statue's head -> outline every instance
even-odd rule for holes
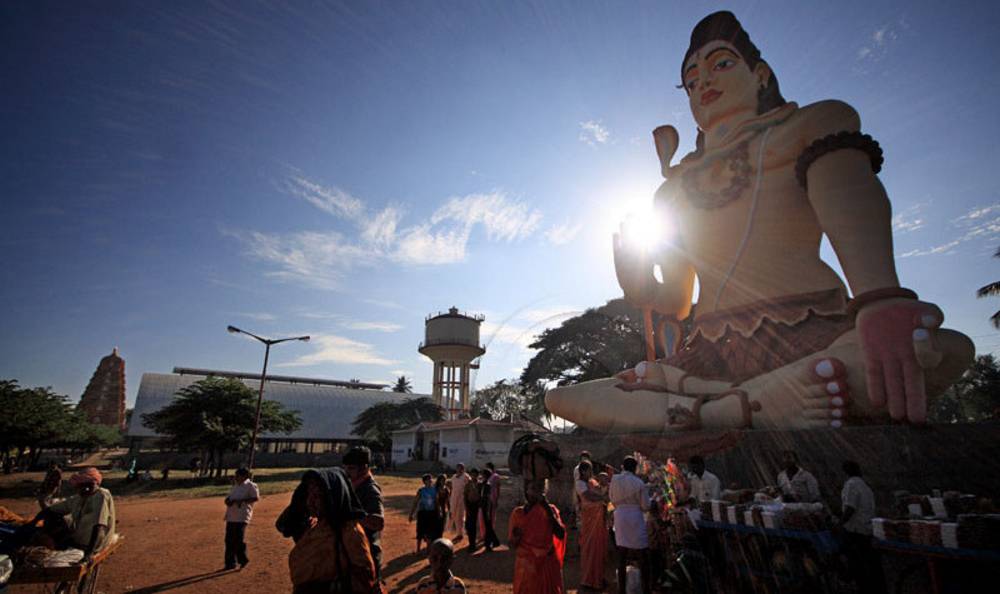
[[[731,12],[721,11],[709,15],[700,21],[692,32],[689,46],[681,66],[682,85],[688,95],[691,111],[700,129],[707,130],[718,119],[739,111],[750,110],[760,114],[784,104],[776,77],[740,23]]]

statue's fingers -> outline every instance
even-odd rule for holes
[[[926,422],[927,414],[927,402],[925,386],[925,378],[923,368],[913,362],[904,362],[902,368],[904,385],[906,392],[906,417],[911,423],[922,424]]]
[[[913,339],[914,355],[919,366],[923,369],[932,369],[937,367],[943,359],[944,353],[938,349],[934,337],[934,331],[926,328],[918,328],[913,331]]]
[[[883,377],[885,385],[886,399],[890,416],[896,420],[903,420],[906,416],[906,397],[902,365],[899,361],[891,360],[883,363]]]
[[[883,368],[880,361],[873,359],[869,359],[866,363],[866,382],[867,392],[872,403],[877,408],[885,408],[887,400],[883,375]]]
[[[944,322],[944,315],[942,311],[937,305],[930,303],[921,303],[921,308],[914,321],[915,326],[931,329],[936,329]]]

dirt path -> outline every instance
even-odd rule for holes
[[[243,571],[220,572],[223,562],[224,507],[221,499],[173,499],[123,498],[117,502],[118,530],[126,539],[123,547],[102,569],[100,591],[108,594],[170,592],[175,594],[251,592],[274,593],[291,591],[286,559],[293,542],[281,537],[272,526],[290,498],[290,493],[266,496],[255,508],[253,520],[247,532],[250,563]],[[414,553],[414,526],[406,520],[418,480],[398,484],[386,492],[387,526],[382,538],[384,553],[384,574],[390,592],[409,592],[427,571],[426,555]],[[514,558],[505,545],[491,554],[481,553],[469,556],[461,543],[454,570],[475,593],[497,594],[511,591]],[[579,560],[571,531],[570,554],[566,564],[565,584],[573,592],[579,579]],[[507,488],[499,510],[497,532],[505,542],[507,519],[513,503],[511,489]],[[0,500],[0,504],[26,516],[36,509],[30,499]],[[9,588],[11,594],[33,594],[44,590],[22,586]]]

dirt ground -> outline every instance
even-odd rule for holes
[[[124,497],[116,498],[118,531],[125,539],[123,546],[102,568],[99,591],[107,593],[229,593],[243,590],[265,593],[290,592],[287,558],[293,543],[274,530],[274,521],[289,501],[291,492],[264,496],[255,508],[253,520],[247,531],[250,563],[243,571],[223,572],[224,506],[220,497],[192,499],[170,498]],[[387,526],[382,537],[384,551],[383,572],[389,592],[410,592],[428,571],[425,554],[414,552],[415,526],[406,520],[419,479],[393,480],[384,494],[387,511]],[[462,542],[452,571],[465,581],[471,592],[494,594],[511,591],[514,558],[505,545],[492,553],[467,554]],[[575,532],[571,531],[564,577],[568,592],[575,592],[579,579],[579,558]],[[506,542],[507,518],[514,504],[514,489],[507,482],[498,516],[497,534]],[[32,499],[0,499],[0,504],[22,515],[31,515],[38,509]],[[32,594],[46,591],[38,587],[12,586],[9,594]]]

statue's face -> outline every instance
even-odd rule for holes
[[[694,118],[700,129],[707,131],[734,114],[748,111],[755,114],[758,101],[758,91],[766,80],[765,75],[770,75],[765,64],[758,64],[756,72],[752,71],[734,47],[725,41],[713,40],[691,55],[684,67],[684,85],[689,97],[689,104]]]

